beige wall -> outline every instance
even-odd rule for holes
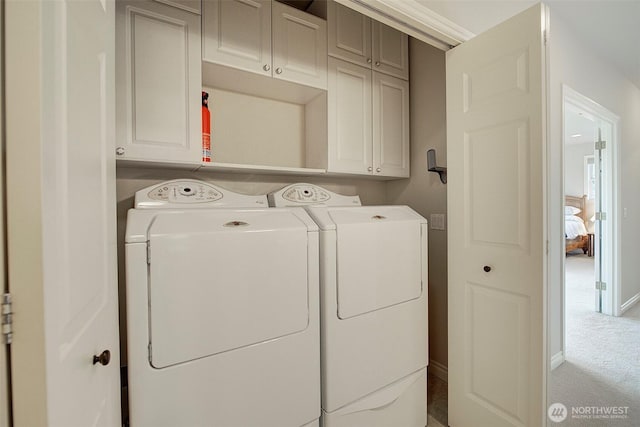
[[[640,89],[625,78],[609,64],[601,59],[582,44],[580,39],[573,34],[568,26],[552,10],[550,38],[550,143],[549,150],[550,184],[549,189],[550,209],[560,213],[563,201],[562,186],[556,184],[562,182],[562,85],[565,84],[620,116],[619,164],[620,190],[619,211],[626,208],[628,213],[625,219],[620,214],[621,255],[621,303],[625,302],[640,292],[640,265],[637,261],[637,243],[640,237],[640,151]],[[562,260],[564,256],[564,241],[562,231],[562,218],[556,214],[556,221],[550,223],[549,292],[549,355],[553,356],[563,348],[561,322],[562,316]]]
[[[444,52],[414,39],[410,39],[410,71],[411,149],[411,179],[394,181],[386,184],[389,204],[407,204],[429,220],[432,213],[447,214],[447,186],[441,183],[438,174],[426,171],[426,151],[432,147],[436,152],[438,166],[446,166],[446,127],[445,56]],[[447,367],[447,345],[447,232],[429,229],[429,356],[436,366]],[[433,362],[430,369],[434,368]]]

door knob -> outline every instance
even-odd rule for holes
[[[277,74],[281,74],[283,72],[282,68],[279,67],[275,69],[276,73]]]
[[[487,273],[491,271],[491,267],[490,266],[486,266],[486,264],[483,268],[484,272],[488,272]]]
[[[264,71],[270,71],[270,67],[271,69],[270,65],[266,64],[263,67]]]
[[[368,64],[372,63],[372,59],[371,58],[367,58],[367,63],[370,63]]]
[[[367,169],[370,173],[373,169],[372,167],[368,167]]]
[[[377,169],[376,167],[376,172],[379,172],[377,173],[381,172],[381,168],[379,166]]]
[[[376,60],[375,65],[379,67],[381,64],[378,60],[377,62]]]
[[[104,350],[99,356],[95,355],[93,357],[93,363],[95,366],[98,362],[99,363],[104,366],[106,366],[110,363],[111,355],[109,350]]]

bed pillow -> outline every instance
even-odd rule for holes
[[[576,215],[581,212],[581,209],[578,208],[573,206],[565,206],[565,215]]]

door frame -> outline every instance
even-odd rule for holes
[[[565,132],[566,104],[569,103],[595,117],[600,121],[607,122],[612,126],[612,140],[607,142],[607,149],[610,149],[606,167],[611,177],[612,193],[608,199],[605,211],[612,222],[611,238],[613,242],[611,246],[613,250],[607,260],[611,273],[611,285],[607,287],[609,306],[603,309],[603,313],[619,317],[621,313],[620,282],[620,256],[621,251],[620,232],[620,199],[619,194],[620,172],[619,165],[620,117],[596,102],[563,83],[562,88],[562,133],[563,137],[562,146],[562,194],[565,195],[565,143],[564,138]],[[562,257],[562,314],[561,318],[562,336],[562,354],[566,355],[566,257]],[[556,215],[561,216],[565,213],[558,210]]]

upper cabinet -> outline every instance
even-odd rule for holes
[[[328,44],[329,55],[393,76],[403,79],[408,81],[409,66],[408,43],[408,36],[403,33],[388,26],[373,20],[349,8],[330,0],[327,4]]]
[[[200,15],[155,1],[133,0],[116,2],[116,134],[117,138],[116,153],[119,159],[154,161],[185,162],[199,162],[201,157],[201,111]]]
[[[326,21],[281,3],[263,0],[204,0],[203,5],[203,60],[214,63],[275,78],[281,80],[322,89],[327,89],[327,36]]]

